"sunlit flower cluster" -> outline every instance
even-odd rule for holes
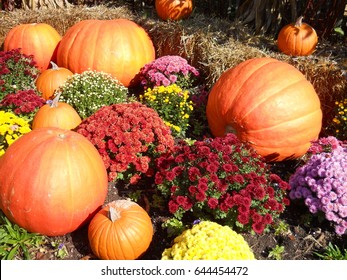
[[[31,89],[35,88],[35,81],[39,73],[39,71],[33,58],[33,56],[30,56],[20,53],[20,49],[14,49],[9,51],[0,51],[0,101],[6,94],[13,93],[19,90],[24,90]]]
[[[333,123],[335,130],[336,135],[339,139],[343,140],[347,140],[347,98],[343,100],[334,102],[336,106],[335,109],[336,113],[334,119],[333,118]]]
[[[32,89],[27,90],[19,90],[15,93],[10,93],[6,95],[0,102],[0,110],[10,111],[22,118],[26,118],[30,123],[38,110],[41,106],[45,105],[45,100],[40,96]]]
[[[162,260],[254,260],[255,258],[253,253],[248,244],[241,235],[237,233],[227,226],[223,226],[215,222],[207,221],[201,221],[200,223],[193,225],[192,228],[185,231],[180,235],[174,239],[174,245],[170,248],[165,249],[162,255]]]
[[[104,162],[108,172],[109,181],[121,180],[126,183],[135,184],[144,176],[151,177],[154,173],[154,160],[162,154],[171,150],[174,145],[174,139],[171,134],[169,127],[165,125],[163,121],[154,110],[138,102],[125,103],[115,104],[103,107],[82,122],[75,130],[88,138],[95,146],[99,152]]]
[[[81,117],[83,119],[91,115],[103,106],[120,103],[126,101],[128,93],[128,89],[122,85],[117,79],[113,78],[110,74],[93,70],[83,71],[80,75],[77,73],[69,77],[65,83],[59,89],[62,93],[60,97],[60,101],[70,104],[78,113]]]
[[[284,210],[289,201],[286,197],[289,184],[276,175],[269,172],[269,168],[261,157],[249,146],[241,142],[235,135],[230,133],[224,137],[208,138],[200,141],[196,141],[191,145],[184,141],[179,141],[176,145],[173,153],[163,155],[156,161],[157,171],[155,178],[155,184],[162,194],[169,199],[168,205],[169,211],[176,218],[182,221],[184,214],[188,213],[197,218],[219,221],[241,231],[253,231],[261,234]]]
[[[188,89],[192,87],[200,74],[198,70],[194,67],[188,64],[187,60],[179,56],[173,55],[166,55],[158,58],[152,62],[147,64],[140,69],[138,76],[140,83],[145,89],[154,87],[162,85],[167,86],[174,83],[184,89]]]
[[[27,121],[21,118],[10,112],[2,111],[0,111],[0,156],[5,153],[5,152],[10,145],[17,139],[24,134],[25,134],[31,131],[30,127]]]
[[[320,138],[317,140],[312,142],[311,145],[308,150],[307,154],[309,155],[318,154],[324,152],[330,152],[339,147],[342,142],[342,141],[333,136],[327,136],[329,137],[324,137]]]
[[[289,182],[291,189],[289,194],[291,199],[302,199],[312,214],[323,213],[326,220],[330,221],[335,226],[335,231],[338,235],[342,235],[347,232],[347,147],[339,145],[330,152],[323,152],[312,155],[306,164],[297,168],[296,172],[291,176]]]
[[[191,113],[193,110],[193,103],[189,99],[189,91],[181,89],[177,84],[172,84],[168,86],[159,86],[152,88],[154,89],[149,88],[145,91],[143,95],[140,95],[140,100],[141,102],[157,111],[159,115],[164,121],[171,129],[174,136],[180,136],[184,137],[189,125],[189,120]]]

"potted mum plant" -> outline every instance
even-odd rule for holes
[[[108,106],[104,106],[98,110],[92,115],[84,120],[75,130],[89,139],[96,147],[103,159],[108,172],[108,178],[110,182],[121,181],[126,184],[134,185],[138,183],[141,178],[148,177],[152,177],[154,173],[154,160],[162,154],[172,149],[174,145],[174,139],[168,127],[154,110],[138,102],[113,104]]]
[[[213,220],[230,226],[234,229],[240,231],[250,231],[260,234],[268,229],[273,222],[284,210],[289,201],[286,196],[290,185],[278,176],[270,173],[267,165],[262,158],[250,147],[242,142],[233,134],[229,133],[224,137],[209,138],[189,144],[182,140],[176,145],[173,153],[161,155],[156,161],[155,183],[160,192],[167,198],[169,211],[175,219],[182,221],[188,218],[197,219]]]

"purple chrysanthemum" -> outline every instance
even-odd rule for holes
[[[347,178],[347,171],[346,167],[347,157],[347,148],[340,142],[335,141],[331,136],[329,138],[318,142],[326,148],[320,149],[321,153],[317,152],[312,155],[304,166],[299,167],[294,174],[290,177],[289,182],[291,189],[289,193],[290,199],[303,199],[310,212],[314,214],[319,212],[323,212],[327,220],[334,224],[336,234],[341,235],[347,232],[347,181],[340,178]],[[318,151],[317,146],[310,150]]]

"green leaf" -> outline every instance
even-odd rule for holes
[[[17,244],[17,245],[13,247],[9,253],[6,258],[8,260],[13,260],[15,256],[17,253],[19,246],[19,244]]]
[[[22,250],[24,255],[24,259],[29,260],[30,258],[31,260],[30,255],[28,251],[28,248],[22,243],[21,242],[20,246]]]
[[[35,233],[29,233],[23,228],[16,224],[12,224],[2,212],[0,212],[1,223],[0,226],[0,255],[2,259],[12,259],[22,257],[25,259],[30,259],[30,250],[37,247],[45,241],[45,237]]]
[[[337,27],[333,29],[335,30],[334,31],[338,34],[342,36],[344,36],[344,32],[342,28],[341,27]]]
[[[20,242],[16,239],[7,239],[6,242],[7,245],[14,245],[19,243]]]

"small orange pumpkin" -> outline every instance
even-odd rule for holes
[[[83,121],[77,112],[72,106],[67,103],[58,101],[61,94],[60,91],[55,98],[51,101],[41,107],[36,113],[33,119],[32,128],[33,129],[44,127],[56,127],[70,130],[75,128]]]
[[[92,143],[79,133],[73,131],[50,127],[33,130],[17,139],[6,151],[4,155],[0,157],[0,208],[8,219],[29,231],[49,236],[61,236],[76,230],[89,221],[104,203],[108,189],[107,171],[100,155]]]
[[[209,95],[206,110],[208,124],[213,135],[221,137],[229,132],[234,132],[242,141],[250,143],[259,154],[269,161],[279,161],[297,158],[305,154],[313,141],[317,139],[322,127],[322,112],[319,98],[313,86],[298,69],[287,63],[271,58],[252,58],[224,72],[214,85]]]
[[[45,100],[49,100],[53,95],[54,97],[55,92],[69,77],[73,75],[73,74],[69,69],[62,67],[58,67],[55,63],[51,61],[52,68],[44,70],[37,78],[35,83],[36,87],[41,94],[42,96]]]
[[[187,18],[190,16],[193,10],[193,4],[192,0],[156,0],[155,3],[155,8],[158,15],[162,20],[179,20]]]
[[[153,227],[151,219],[145,210],[136,203],[129,200],[121,199],[109,203],[96,214],[91,220],[88,229],[88,235],[89,243],[93,253],[100,259],[107,260],[134,260],[139,258],[148,248],[152,240],[153,234]]]
[[[30,23],[26,24],[21,24],[16,26],[9,31],[5,38],[4,43],[4,51],[7,51],[20,48],[21,53],[28,55],[33,55],[38,68],[41,72],[49,67],[50,61],[56,61],[56,49],[61,39],[61,35],[57,31],[55,28],[48,24],[44,23]]]
[[[283,27],[280,31],[278,35],[277,44],[280,51],[285,54],[295,56],[306,56],[311,54],[315,51],[318,41],[318,37],[316,32],[314,28],[307,24],[302,22],[303,18],[302,16],[297,19],[296,24],[289,24]]]

